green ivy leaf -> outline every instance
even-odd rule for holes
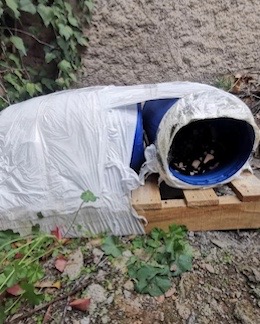
[[[97,198],[90,190],[86,190],[88,191],[83,192],[80,197],[83,201],[87,203],[90,202],[94,202],[98,199]]]
[[[57,55],[53,52],[49,52],[45,54],[45,62],[48,63],[49,63],[53,60],[57,58]]]
[[[64,37],[67,40],[73,35],[73,31],[71,27],[69,26],[67,26],[63,24],[58,24],[59,31],[60,35]]]
[[[54,88],[55,83],[52,79],[46,78],[42,78],[41,81],[42,84],[48,89],[52,91]]]
[[[11,35],[10,40],[13,44],[22,54],[26,56],[27,55],[23,40],[23,39],[17,36],[12,36]]]
[[[71,15],[69,15],[68,18],[69,23],[73,26],[76,27],[80,26],[79,25],[77,19]]]
[[[15,18],[19,18],[20,16],[20,12],[18,10],[18,2],[14,0],[4,0],[6,1],[6,5],[12,10],[15,16]]]
[[[20,10],[33,14],[37,13],[36,12],[36,8],[34,4],[33,4],[31,0],[20,0]]]
[[[106,255],[112,255],[113,257],[117,257],[121,255],[122,253],[120,249],[119,250],[117,243],[116,245],[115,237],[111,236],[105,237],[103,245],[101,247],[102,249]]]
[[[8,57],[8,58],[14,62],[17,68],[20,68],[21,66],[19,58],[15,55],[11,53]]]
[[[84,3],[84,5],[90,10],[88,11],[92,11],[92,10],[94,7],[94,5],[92,1],[90,0],[85,0]]]
[[[21,87],[18,85],[17,80],[18,80],[16,76],[14,74],[10,73],[9,73],[4,76],[4,80],[11,84],[15,89],[16,90],[19,92]]]
[[[77,80],[76,75],[73,73],[69,73],[69,76],[72,81],[76,82]]]
[[[45,26],[48,27],[51,22],[52,21],[54,17],[53,10],[51,7],[46,6],[42,4],[39,4],[37,7],[37,11],[41,17],[43,21]]]
[[[33,96],[36,92],[35,85],[32,83],[28,82],[26,85],[26,90],[29,94],[32,98]]]

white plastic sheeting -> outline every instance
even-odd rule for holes
[[[69,229],[69,236],[79,235],[86,230],[95,233],[106,231],[119,235],[135,233],[143,233],[143,222],[131,206],[131,191],[141,185],[144,173],[161,170],[157,160],[149,160],[144,167],[140,177],[129,167],[132,151],[137,118],[136,103],[152,99],[169,98],[181,98],[192,94],[213,90],[210,86],[193,83],[182,82],[124,87],[96,87],[65,91],[35,98],[9,107],[0,113],[0,230],[12,229],[23,234],[30,232],[32,225],[39,224],[44,231],[49,231],[59,226],[64,233]],[[81,202],[80,195],[84,190],[90,190],[99,198],[96,202],[83,205],[72,228],[71,223]],[[154,155],[153,147],[147,147],[146,156]],[[44,218],[36,216],[40,211]],[[78,231],[80,225],[83,232]]]

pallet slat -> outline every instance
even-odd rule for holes
[[[203,189],[199,190],[195,189],[197,190],[183,190],[184,197],[188,207],[192,207],[209,206],[215,206],[219,204],[219,200],[213,189]]]
[[[162,207],[162,203],[160,193],[157,182],[158,176],[154,175],[151,175],[146,181],[144,186],[141,186],[137,189],[132,192],[132,205],[137,211],[140,210],[155,209],[159,209]]]
[[[230,186],[234,192],[235,192],[239,199],[244,202],[247,201],[255,201],[260,200],[260,182],[258,178],[252,174],[246,173],[241,179],[237,179],[231,182]]]

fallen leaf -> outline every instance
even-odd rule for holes
[[[56,228],[50,232],[52,233],[51,234],[55,236],[58,240],[61,240],[62,238],[62,234],[60,228],[56,226]]]
[[[90,303],[90,298],[80,298],[82,299],[77,299],[70,302],[69,305],[70,306],[73,308],[84,312],[88,310]]]
[[[63,272],[66,266],[68,261],[62,256],[61,256],[57,258],[55,262],[55,267],[58,271]]]
[[[47,310],[44,316],[42,324],[43,323],[44,324],[48,323],[51,319],[51,306],[53,305],[50,305]]]
[[[37,282],[34,286],[37,288],[55,288],[60,289],[61,287],[61,282],[59,281],[54,282],[52,281],[46,280],[48,281]]]
[[[22,259],[24,256],[24,254],[18,252],[18,253],[15,254],[14,258],[17,259]]]
[[[103,241],[104,240],[100,238],[97,238],[90,240],[89,243],[90,244],[95,247],[101,246],[101,245]]]
[[[13,286],[6,289],[6,291],[10,294],[14,296],[18,296],[22,294],[25,291],[19,286],[21,285],[17,284]]]

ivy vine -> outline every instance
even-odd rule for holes
[[[82,30],[84,25],[89,23],[91,19],[91,12],[93,8],[93,1],[91,0],[22,0],[5,0],[0,2],[0,106],[0,110],[11,104],[34,96],[68,88],[76,81],[76,72],[81,64],[80,49],[87,45],[87,39],[84,35]]]

